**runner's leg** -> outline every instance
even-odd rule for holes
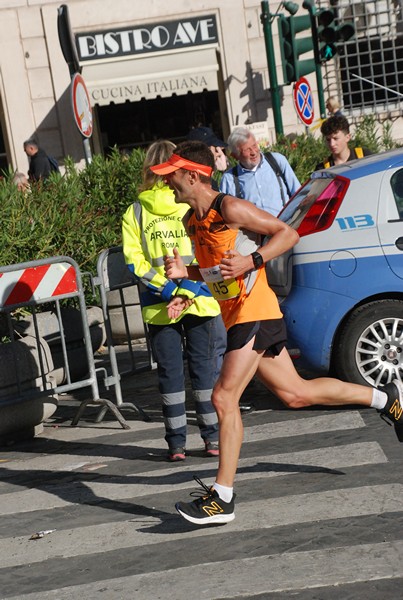
[[[308,380],[303,379],[296,370],[293,362],[285,347],[278,356],[264,356],[259,363],[256,374],[260,381],[267,387],[289,407],[294,409],[319,404],[337,406],[349,404],[356,404],[370,406],[373,392],[373,388],[357,384],[343,382],[335,378],[324,377]]]
[[[213,390],[212,401],[217,413],[219,425],[219,445],[220,449],[219,466],[216,481],[221,485],[228,487],[233,486],[243,435],[243,426],[239,406],[239,399],[247,385],[252,378],[261,359],[263,352],[253,350],[253,338],[248,344],[238,350],[233,350],[225,354],[220,376]]]

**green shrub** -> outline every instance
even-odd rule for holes
[[[329,152],[321,136],[317,138],[311,135],[302,135],[284,137],[280,137],[270,150],[280,152],[286,156],[297,177],[302,184],[308,179],[318,163],[328,156]]]
[[[65,255],[74,259],[83,271],[95,272],[97,257],[101,250],[121,244],[121,215],[137,196],[137,186],[141,178],[141,170],[145,152],[139,149],[124,157],[116,150],[107,158],[97,155],[85,169],[79,172],[70,158],[65,161],[66,172],[63,177],[53,172],[46,182],[33,183],[29,192],[18,191],[12,180],[12,174],[8,173],[0,183],[0,200],[2,204],[0,242],[0,264],[6,265],[61,255]]]
[[[354,145],[368,148],[375,153],[399,147],[399,144],[393,140],[391,132],[392,126],[390,122],[386,121],[378,128],[374,115],[366,115],[361,120],[354,133]]]

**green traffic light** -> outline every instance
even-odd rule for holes
[[[337,53],[337,48],[333,45],[335,44],[327,43],[321,48],[320,52],[322,60],[325,61],[331,60]]]
[[[312,35],[305,37],[298,37],[297,34],[311,29],[311,20],[308,15],[295,17],[291,15],[287,17],[279,13],[278,25],[279,39],[284,80],[285,86],[296,81],[302,76],[314,71],[316,67],[314,59],[301,59],[301,55],[313,50],[313,40]]]
[[[340,22],[337,17],[337,10],[327,9],[323,9],[316,13],[315,18],[313,32],[315,39],[315,58],[318,63],[324,63],[334,58],[336,54],[343,51],[343,47],[337,42],[345,42],[355,35],[355,30],[354,23],[350,22]]]

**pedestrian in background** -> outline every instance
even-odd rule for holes
[[[319,170],[348,162],[357,158],[361,158],[373,154],[370,150],[366,148],[357,147],[350,149],[349,144],[351,140],[350,128],[348,120],[343,116],[333,116],[324,121],[321,127],[321,132],[325,140],[327,146],[331,153],[329,157],[317,165],[315,170]]]
[[[227,194],[248,200],[257,207],[268,212],[274,216],[277,216],[290,197],[299,189],[300,183],[285,156],[277,152],[262,152],[253,134],[245,127],[238,127],[233,130],[228,139],[228,146],[231,153],[239,163],[224,173],[220,183],[220,191]]]
[[[195,405],[197,421],[207,457],[219,455],[217,416],[211,402],[211,393],[220,368],[226,344],[226,334],[218,305],[206,284],[185,279],[175,282],[168,279],[164,272],[164,256],[173,252],[176,247],[190,262],[194,259],[190,240],[183,225],[182,218],[187,211],[187,206],[176,204],[174,194],[161,178],[150,171],[151,166],[168,160],[176,146],[169,141],[160,140],[152,144],[147,151],[143,167],[143,180],[138,198],[127,210],[123,217],[122,231],[124,256],[128,267],[141,283],[140,289],[143,320],[147,323],[154,357],[157,363],[159,385],[165,428],[165,439],[168,445],[168,458],[172,461],[185,461],[187,428],[186,409],[185,371],[182,342],[184,338],[187,362]]]
[[[30,189],[29,182],[29,181],[25,174],[20,172],[16,172],[13,177],[12,182],[16,185],[18,190],[21,191],[25,192],[29,190]]]
[[[36,182],[47,179],[52,171],[60,171],[56,160],[48,156],[44,150],[38,146],[38,144],[34,139],[30,139],[24,142],[24,150],[29,159],[29,168],[28,173],[29,181]]]
[[[326,102],[326,109],[327,109],[330,116],[343,116],[343,114],[341,110],[340,104],[336,98],[334,97],[329,97]]]

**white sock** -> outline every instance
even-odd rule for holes
[[[216,482],[214,482],[213,486],[212,486],[219,496],[223,501],[228,503],[231,501],[233,494],[233,487],[229,487],[223,486],[221,485]]]
[[[375,408],[379,410],[383,409],[387,402],[388,398],[387,393],[374,388],[373,391],[372,396],[371,407]]]

